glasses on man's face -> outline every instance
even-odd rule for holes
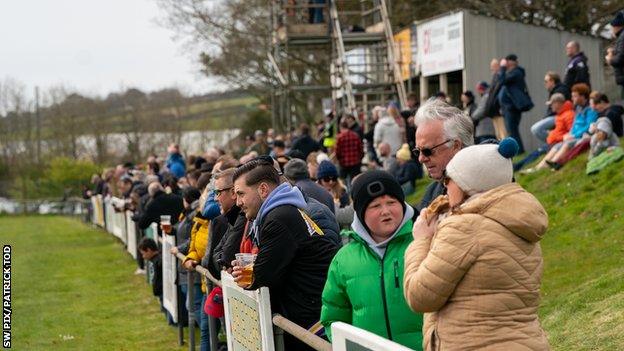
[[[414,154],[417,159],[421,154],[426,157],[431,157],[433,154],[435,149],[450,142],[453,139],[448,139],[443,142],[432,147],[428,148],[418,149],[420,148],[414,148],[412,151]]]
[[[229,186],[231,187],[228,187],[220,189],[215,189],[214,192],[215,196],[219,196],[222,192],[224,192],[233,188],[233,186]]]
[[[337,181],[337,177],[325,177],[321,178],[321,181],[328,182],[335,181],[333,182]]]

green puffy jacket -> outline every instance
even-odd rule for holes
[[[340,249],[332,261],[322,296],[321,322],[324,326],[327,334],[331,338],[330,326],[333,322],[341,321],[366,330],[416,350],[422,350],[422,339],[423,315],[412,312],[405,300],[403,293],[404,252],[412,240],[411,229],[413,224],[412,220],[407,220],[395,236],[388,244],[382,260],[355,231],[347,232],[353,241]]]

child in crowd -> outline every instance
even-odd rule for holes
[[[153,295],[158,297],[162,306],[163,301],[162,290],[162,259],[161,254],[156,243],[152,238],[144,237],[140,242],[138,246],[139,251],[144,260],[147,262],[147,268],[149,272],[150,282],[152,286]]]
[[[351,236],[352,241],[338,251],[329,268],[328,275],[322,297],[321,323],[325,326],[326,333],[331,338],[330,326],[333,322],[341,321],[369,331],[416,350],[422,350],[422,337],[423,314],[411,312],[403,296],[404,253],[412,239],[411,235],[414,211],[405,201],[405,197],[401,186],[390,173],[380,170],[372,170],[357,176],[352,185],[352,196],[355,213],[351,230],[344,234]]]

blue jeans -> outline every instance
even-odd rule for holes
[[[531,132],[536,138],[542,142],[542,144],[546,144],[546,140],[548,136],[550,130],[552,130],[555,126],[555,116],[548,116],[537,122],[531,126]]]
[[[200,317],[199,321],[200,331],[200,351],[210,351],[210,343],[209,326],[208,322],[209,316],[203,312],[203,308],[208,294],[202,294]]]

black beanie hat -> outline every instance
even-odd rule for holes
[[[385,195],[388,195],[397,199],[401,204],[405,213],[405,197],[401,186],[391,174],[382,170],[371,170],[357,176],[352,184],[351,193],[355,212],[361,222],[365,227],[364,214],[367,207],[375,198]]]

